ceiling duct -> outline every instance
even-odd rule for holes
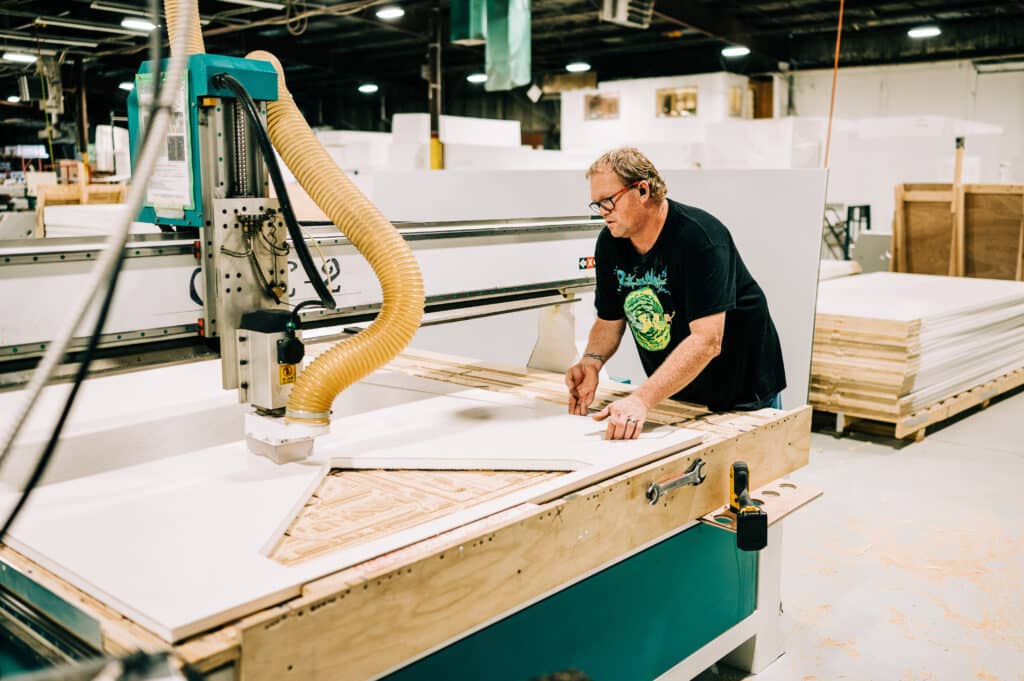
[[[651,23],[654,7],[654,0],[603,0],[602,9],[600,15],[600,20],[624,26],[641,29],[647,29]]]

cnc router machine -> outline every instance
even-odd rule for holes
[[[100,342],[100,356],[63,439],[60,459],[0,548],[3,624],[26,665],[59,665],[101,655],[168,649],[212,679],[532,679],[570,668],[600,680],[689,679],[723,657],[756,673],[781,654],[779,577],[783,518],[819,494],[782,478],[808,461],[810,409],[713,414],[699,406],[668,402],[651,411],[649,430],[638,441],[603,442],[599,424],[567,414],[561,371],[574,360],[571,308],[594,283],[587,259],[602,223],[583,218],[397,225],[421,272],[426,296],[422,328],[540,309],[542,337],[527,368],[407,349],[349,385],[333,402],[330,417],[293,408],[289,401],[311,358],[360,337],[390,303],[351,238],[332,224],[290,224],[260,131],[283,96],[275,67],[267,61],[194,54],[141,220],[167,227],[167,233],[130,239],[114,309]],[[32,365],[57,331],[51,301],[80,286],[104,241],[86,239],[8,242],[0,252],[0,288],[21,300],[3,329],[0,406],[15,404]],[[749,465],[752,503],[767,512],[767,546],[759,551],[739,551],[730,509],[730,468],[741,459]],[[40,447],[62,388],[49,388],[14,453],[26,455]],[[131,117],[135,137],[145,127],[149,93],[160,76],[149,62],[140,69]],[[629,392],[630,386],[607,381],[594,404],[597,408]]]

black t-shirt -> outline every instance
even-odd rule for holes
[[[722,350],[692,382],[672,398],[705,405],[716,411],[769,399],[786,386],[780,342],[763,291],[746,268],[725,225],[707,212],[669,200],[668,217],[656,242],[648,253],[639,255],[628,238],[614,238],[606,227],[599,235],[595,250],[597,279],[595,300],[598,318],[611,321],[626,318],[647,375],[651,375],[679,343],[690,335],[689,322],[721,312],[726,312]]]

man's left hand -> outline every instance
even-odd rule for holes
[[[606,440],[637,439],[642,432],[648,411],[646,404],[638,397],[633,394],[625,398],[613,402],[592,417],[596,421],[609,420],[605,436]]]

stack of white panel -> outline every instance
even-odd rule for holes
[[[843,411],[884,420],[906,416],[949,397],[1024,367],[1024,282],[892,273],[877,273],[824,281],[819,286],[811,383],[811,404],[830,411]]]

